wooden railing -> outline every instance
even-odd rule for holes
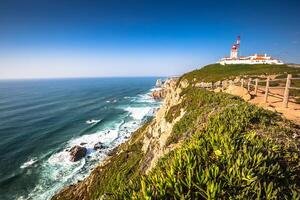
[[[292,74],[287,74],[287,78],[277,79],[270,79],[269,75],[265,80],[254,78],[256,79],[250,78],[247,80],[243,79],[243,78],[238,81],[228,80],[230,81],[220,81],[213,83],[214,82],[209,83],[201,82],[199,86],[203,88],[209,88],[213,89],[215,87],[221,87],[223,88],[229,85],[237,85],[246,88],[250,92],[253,87],[254,89],[254,94],[257,96],[258,89],[260,88],[259,83],[265,83],[264,90],[264,102],[267,103],[268,101],[268,97],[270,94],[270,89],[284,89],[283,97],[282,98],[283,105],[286,109],[288,106],[290,89],[299,90],[300,90],[300,87],[291,87],[292,80],[300,80],[300,78],[292,78]],[[270,82],[274,82],[276,81],[285,81],[285,85],[284,87],[276,86],[270,86]]]

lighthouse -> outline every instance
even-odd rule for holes
[[[276,59],[271,56],[269,56],[266,54],[255,54],[248,56],[240,56],[239,54],[240,40],[240,36],[238,36],[235,44],[232,45],[230,53],[230,57],[222,57],[220,61],[216,62],[222,64],[220,65],[235,64],[273,64],[280,65],[285,64],[280,60]]]
[[[231,59],[237,59],[238,58],[238,54],[240,43],[240,35],[239,37],[238,35],[237,40],[235,44],[234,43],[231,49],[230,56]]]

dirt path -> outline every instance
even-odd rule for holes
[[[264,91],[262,90],[258,90],[257,96],[255,96],[253,91],[249,93],[255,98],[252,98],[249,102],[264,108],[272,111],[276,111],[280,113],[286,118],[295,122],[300,125],[300,104],[296,104],[294,100],[292,99],[291,98],[288,104],[288,108],[284,108],[282,101],[283,95],[284,90],[280,89],[273,89],[271,88],[269,92],[270,92],[268,98],[268,103],[264,103]]]

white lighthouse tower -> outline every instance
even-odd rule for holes
[[[216,62],[222,64],[220,65],[235,64],[273,64],[280,65],[284,64],[281,60],[273,58],[272,56],[268,56],[267,54],[256,54],[248,56],[240,56],[239,54],[240,40],[240,36],[238,36],[235,44],[232,45],[230,53],[230,57],[224,57],[218,62]]]
[[[231,49],[230,56],[231,59],[237,59],[238,58],[238,54],[240,43],[240,35],[239,37],[238,35],[237,40],[235,44],[234,43]]]

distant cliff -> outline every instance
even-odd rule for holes
[[[94,169],[90,176],[78,183],[67,187],[55,195],[52,199],[80,199],[84,200],[95,199],[234,199],[287,199],[300,198],[300,152],[300,127],[277,114],[249,104],[240,98],[229,94],[208,91],[195,86],[198,81],[216,81],[239,75],[276,73],[281,74],[286,72],[300,74],[299,69],[282,66],[273,70],[270,65],[245,67],[244,69],[240,66],[219,68],[216,64],[183,75],[179,80],[172,80],[166,85],[163,103],[153,119],[144,125],[133,134],[129,140],[115,149],[107,159]],[[224,71],[224,74],[220,74],[219,70]]]

